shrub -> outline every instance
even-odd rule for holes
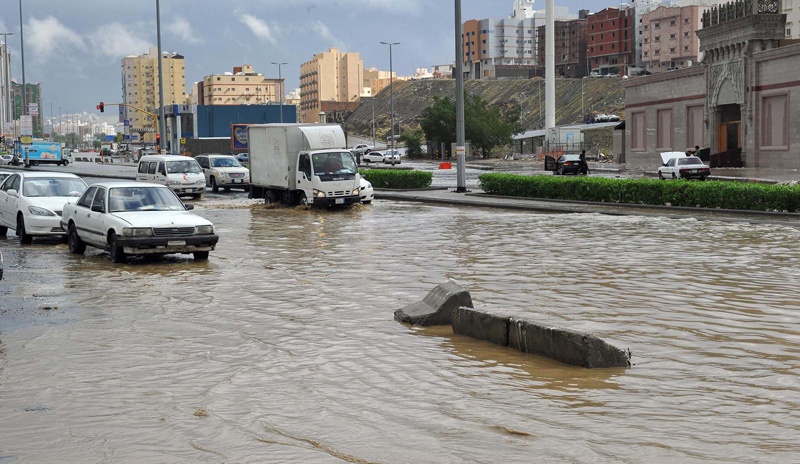
[[[362,177],[371,182],[374,188],[411,189],[429,188],[432,181],[432,172],[408,170],[372,169],[361,171]]]
[[[650,179],[615,179],[595,177],[569,177],[540,175],[528,176],[511,174],[483,173],[479,178],[481,188],[488,194],[534,198],[600,202],[711,208],[764,211],[800,212],[800,187],[796,186],[730,182],[663,181]]]

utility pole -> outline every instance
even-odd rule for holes
[[[157,34],[158,56],[158,69],[159,91],[158,131],[157,136],[159,139],[159,153],[164,153],[166,141],[165,139],[166,131],[166,123],[164,113],[164,95],[162,63],[163,54],[162,50],[160,24],[160,4],[159,0],[156,0],[157,20]]]
[[[391,165],[395,164],[394,138],[395,134],[394,129],[394,110],[393,87],[393,70],[392,49],[394,45],[399,45],[401,42],[379,42],[382,44],[389,46],[390,68],[390,122],[391,126],[390,153],[392,157]]]
[[[8,47],[7,36],[14,34],[12,33],[0,33],[0,35],[4,35],[3,50],[4,50],[3,61],[0,65],[3,71],[4,76],[3,77],[4,81],[3,103],[5,105],[4,112],[6,116],[2,122],[4,124],[13,121],[13,111],[11,103],[11,93],[9,77],[10,67],[10,57]],[[5,126],[1,129],[5,132]]]
[[[456,144],[457,166],[457,187],[456,192],[466,192],[466,150],[464,112],[464,107],[463,44],[461,14],[461,0],[455,0],[455,63],[456,85]]]
[[[282,65],[289,64],[285,62],[271,62],[271,64],[278,66],[279,74],[279,82],[280,102],[280,122],[283,123],[283,110],[284,92],[285,90],[283,84],[281,69]]]

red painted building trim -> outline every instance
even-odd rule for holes
[[[695,95],[662,100],[645,102],[626,105],[626,109],[649,106],[662,105],[671,104],[680,102],[705,99],[707,95],[703,94],[698,94],[700,95]]]
[[[800,80],[796,81],[793,81],[781,83],[773,84],[759,86],[755,86],[751,89],[756,92],[766,91],[800,86]]]

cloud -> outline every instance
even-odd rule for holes
[[[315,10],[326,9],[325,3],[329,6],[336,9],[340,13],[349,9],[355,9],[354,11],[374,10],[383,12],[396,13],[413,16],[420,14],[423,10],[423,0],[339,0],[335,2],[322,2],[318,0],[297,0],[290,2],[283,0],[259,0],[260,4],[265,4],[271,8],[283,8],[290,7],[296,11],[303,5],[305,5],[305,11],[309,13]]]
[[[196,33],[192,29],[190,22],[185,18],[179,17],[172,23],[168,29],[173,35],[175,35],[188,44],[200,44],[204,43],[203,39]]]
[[[341,49],[345,49],[346,47],[343,41],[334,36],[330,30],[325,24],[318,20],[315,20],[310,28],[333,47]]]
[[[239,19],[243,23],[248,27],[255,36],[269,43],[274,44],[278,41],[274,35],[274,26],[270,26],[265,22],[258,18],[249,14],[242,14]]]
[[[71,48],[80,50],[85,49],[85,44],[81,36],[60,23],[58,19],[49,16],[41,20],[32,17],[25,32],[25,42],[26,48],[30,45],[32,53],[36,61],[44,61],[49,57],[56,54],[62,54],[66,52]]]
[[[138,35],[123,24],[117,23],[108,23],[97,28],[89,37],[93,50],[99,53],[115,59],[124,57],[130,55],[139,55],[148,51],[150,47],[156,46]]]

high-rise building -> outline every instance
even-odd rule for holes
[[[662,6],[642,16],[642,46],[641,51],[643,64],[646,71],[654,73],[692,66],[702,60],[699,44],[699,40],[695,32],[701,28],[701,20],[703,13],[711,7],[705,6],[692,5],[688,6]]]
[[[546,10],[535,11],[531,0],[515,0],[513,13],[510,17],[501,19],[474,19],[464,22],[462,36],[464,71],[469,78],[476,79],[500,77],[510,77],[527,78],[537,74],[542,75],[544,71],[538,69],[537,57],[538,53],[537,28],[546,24]],[[554,13],[556,19],[562,21],[577,19],[577,15],[570,14],[567,7],[556,7]]]
[[[121,65],[122,72],[123,105],[121,113],[122,118],[128,120],[132,131],[144,133],[144,141],[151,143],[155,142],[155,133],[158,125],[156,118],[150,115],[158,115],[159,95],[158,48],[151,48],[147,54],[123,57]],[[164,105],[177,104],[185,104],[187,98],[186,91],[185,60],[183,56],[174,52],[163,52],[162,59],[162,72],[164,87],[163,99]]]
[[[33,137],[43,137],[42,109],[41,94],[41,84],[26,82],[24,91],[26,96],[23,99],[23,85],[11,79],[12,107],[12,115],[14,120],[19,120],[21,115],[32,115]],[[36,114],[32,114],[29,107],[33,104],[36,105]],[[29,108],[23,107],[26,102]]]
[[[588,11],[582,9],[579,19],[568,21],[554,21],[555,53],[555,68],[556,76],[571,78],[582,77],[588,75],[587,64],[587,21]],[[538,65],[541,70],[545,68],[545,40],[546,26],[541,26],[537,28],[538,44]]]
[[[302,122],[310,123],[319,122],[319,112],[344,114],[355,109],[358,105],[364,84],[364,71],[363,62],[358,53],[350,52],[342,52],[334,47],[327,51],[316,55],[309,61],[302,64],[300,70],[300,90]]]
[[[620,8],[607,8],[588,17],[587,30],[588,59],[590,72],[602,74],[627,74],[629,66],[635,65],[634,39],[634,25],[635,21],[634,10],[628,7]]]
[[[364,71],[364,87],[369,89],[369,92],[362,92],[362,94],[367,94],[371,96],[377,95],[380,91],[389,86],[393,79],[397,80],[396,72],[382,71],[375,68],[370,68],[365,70]]]
[[[252,64],[233,68],[233,72],[204,76],[202,86],[198,86],[197,104],[204,105],[253,105],[275,103],[280,102],[280,95],[284,93],[284,86],[283,79],[266,78],[263,74],[254,72]]]

